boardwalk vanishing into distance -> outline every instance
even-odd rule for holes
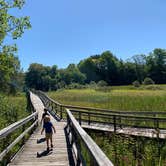
[[[36,128],[33,133],[25,144],[21,148],[17,153],[8,163],[9,166],[67,166],[86,165],[113,166],[112,162],[108,158],[92,139],[82,128],[77,121],[70,111],[66,108],[67,122],[59,120],[61,119],[57,116],[51,116],[51,120],[56,130],[56,134],[53,134],[53,142],[54,148],[48,151],[46,149],[45,135],[41,135],[41,121],[42,115],[44,108],[44,106],[41,100],[38,96],[31,92],[29,96],[31,109],[33,110],[33,113],[29,116],[7,127],[0,131],[0,139],[3,139],[18,128],[21,127],[25,128],[25,124],[32,121],[31,126],[24,130],[22,134],[15,139],[9,146],[0,153],[0,159],[2,164],[4,165],[3,160],[10,150],[12,148],[18,143],[23,140],[24,144],[24,138],[27,133],[31,131],[34,127]],[[85,158],[82,153],[82,151],[88,154],[89,158],[87,163]]]
[[[67,145],[65,136],[65,132],[64,129],[66,124],[63,122],[59,122],[55,120],[55,119],[51,117],[51,120],[56,129],[56,134],[53,134],[53,142],[54,146],[52,151],[47,152],[46,149],[46,143],[45,141],[43,142],[45,135],[41,135],[41,126],[39,126],[26,143],[23,148],[16,157],[9,165],[12,166],[16,165],[25,166],[34,166],[38,165],[42,166],[44,165],[53,166],[63,166],[70,165],[68,155]],[[36,95],[32,94],[31,95],[32,103],[37,111],[38,111],[39,119],[39,124],[41,119],[44,107],[42,102],[41,101]]]

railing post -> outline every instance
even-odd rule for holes
[[[119,125],[122,130],[121,118],[120,114],[119,116],[119,121],[120,125]]]
[[[81,126],[81,112],[79,112],[79,123]]]
[[[53,103],[52,101],[51,107],[51,111],[53,111]]]
[[[113,116],[114,126],[114,132],[116,132],[116,115]]]
[[[90,125],[90,113],[88,113],[88,125]]]
[[[156,128],[157,134],[157,138],[159,138],[159,122],[157,118],[156,121]]]
[[[22,127],[22,134],[25,130],[25,123]],[[25,137],[23,137],[22,140],[22,145],[24,145],[25,141]]]
[[[61,104],[60,107],[60,118],[63,119],[63,108]]]

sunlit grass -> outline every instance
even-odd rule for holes
[[[166,90],[164,84],[162,90],[157,90],[135,89],[130,89],[133,87],[129,86],[127,90],[127,86],[114,87],[113,86],[111,91],[109,92],[96,91],[95,89],[85,89],[77,90],[79,89],[65,90],[60,90],[56,92],[49,92],[48,95],[55,100],[60,102],[60,103],[72,105],[91,107],[102,108],[114,110],[127,111],[166,111]]]
[[[26,99],[25,94],[22,94],[18,96],[11,96],[1,95],[0,93],[0,99],[1,103],[0,108],[0,121],[1,121],[0,125],[0,129],[5,127],[16,121],[25,117],[30,113],[26,111]]]

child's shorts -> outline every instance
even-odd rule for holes
[[[53,138],[52,137],[52,133],[47,133],[45,134],[46,138],[47,139]]]

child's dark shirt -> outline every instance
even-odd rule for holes
[[[52,126],[53,126],[51,122],[45,122],[43,126],[43,128],[44,128],[46,133],[52,133]]]

